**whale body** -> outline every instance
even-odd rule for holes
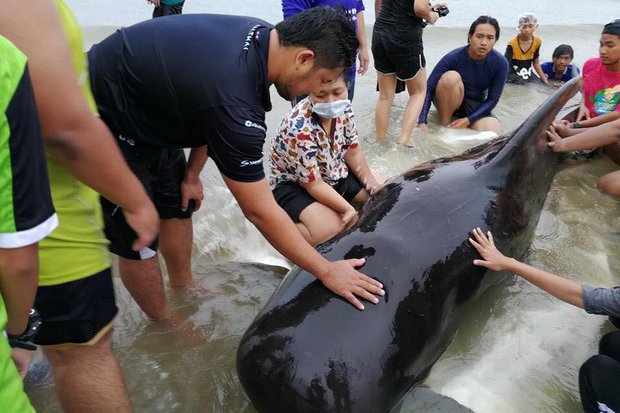
[[[363,205],[356,226],[319,247],[319,251],[329,260],[367,258],[361,271],[383,282],[386,293],[376,305],[366,303],[364,311],[360,311],[327,289],[312,275],[296,266],[291,270],[244,334],[237,351],[237,369],[241,383],[256,409],[264,413],[324,412],[387,413],[411,387],[423,380],[454,337],[466,305],[480,295],[491,283],[485,269],[471,263],[479,255],[467,241],[474,227],[492,231],[498,248],[509,256],[521,257],[531,241],[548,190],[559,163],[559,156],[548,148],[545,131],[565,104],[579,90],[579,79],[565,85],[532,113],[515,131],[453,157],[437,159],[417,166],[390,182]]]

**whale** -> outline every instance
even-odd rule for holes
[[[477,146],[458,155],[423,162],[391,180],[360,209],[358,221],[353,227],[317,248],[329,260],[365,258],[365,265],[359,270],[382,282],[386,292],[377,305],[367,304],[361,312],[322,285],[315,277],[299,267],[292,268],[243,335],[237,350],[237,370],[240,382],[256,410],[262,413],[349,413],[388,413],[412,387],[422,382],[455,336],[466,307],[486,290],[497,277],[486,276],[487,269],[472,264],[478,254],[467,241],[474,227],[492,231],[498,248],[509,256],[522,257],[531,241],[547,194],[561,158],[548,147],[545,131],[580,87],[580,79],[573,79],[553,94],[512,132]]]

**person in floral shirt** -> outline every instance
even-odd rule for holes
[[[357,212],[353,205],[365,202],[369,195],[378,184],[359,145],[353,111],[347,97],[347,81],[342,74],[338,79],[328,84],[319,92],[301,100],[282,121],[271,145],[269,183],[278,204],[288,213],[306,240],[315,246],[331,238],[356,222]]]

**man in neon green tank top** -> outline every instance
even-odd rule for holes
[[[11,347],[30,347],[29,313],[34,300],[38,276],[38,241],[49,234],[59,223],[52,204],[39,124],[25,56],[8,40],[0,35],[0,412],[29,413],[34,410],[23,390],[22,382],[11,356]]]
[[[42,345],[44,353],[51,365],[60,402],[66,411],[93,412],[127,412],[132,410],[122,376],[111,347],[111,327],[117,312],[114,297],[107,243],[102,231],[101,214],[97,192],[116,199],[137,234],[134,248],[139,249],[151,243],[156,236],[158,217],[141,184],[129,170],[106,127],[93,113],[94,106],[88,88],[81,32],[77,23],[62,0],[23,0],[19,2],[0,0],[0,33],[15,42],[29,58],[33,85],[47,154],[52,196],[60,221],[59,229],[41,243],[41,266],[39,287],[35,304],[44,321],[35,342]]]

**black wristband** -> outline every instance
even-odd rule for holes
[[[582,128],[582,125],[578,122],[573,122],[571,125],[571,127],[576,129],[578,128]]]
[[[7,333],[7,336],[10,346],[14,348],[20,348],[32,351],[36,350],[37,346],[31,342],[36,335],[42,323],[41,317],[37,311],[33,307],[30,311],[27,327],[23,333],[19,335],[12,335]]]

